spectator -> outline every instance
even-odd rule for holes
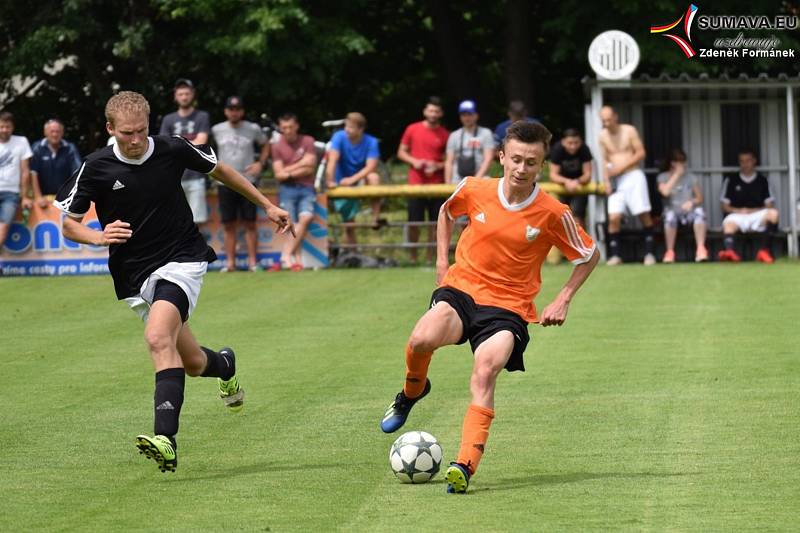
[[[274,175],[279,184],[280,207],[290,213],[292,221],[296,223],[296,240],[287,239],[282,251],[280,263],[273,264],[269,270],[278,271],[283,267],[296,271],[303,270],[301,246],[309,225],[314,215],[314,207],[316,196],[314,185],[317,158],[314,144],[314,140],[311,136],[299,134],[300,125],[297,116],[292,113],[285,113],[279,119],[278,123],[281,136],[272,148]]]
[[[761,233],[760,248],[755,258],[759,261],[769,264],[774,262],[771,252],[771,234],[776,231],[780,213],[774,206],[774,198],[770,190],[768,179],[763,174],[756,172],[757,154],[751,149],[741,149],[738,155],[740,171],[735,174],[728,175],[723,182],[721,202],[722,210],[726,215],[723,221],[724,245],[725,249],[719,252],[719,260],[737,262],[742,259],[735,250],[735,236],[737,232],[746,233]]]
[[[68,180],[72,174],[81,167],[81,159],[77,147],[73,144],[63,139],[64,133],[64,125],[59,119],[53,118],[44,123],[44,138],[36,142],[32,147],[32,156],[30,164],[31,178],[34,200],[39,207],[45,209],[50,205],[44,195],[55,195],[62,184]]]
[[[708,261],[708,252],[705,245],[706,233],[706,218],[703,206],[703,194],[697,177],[686,169],[686,155],[679,147],[671,150],[668,157],[665,161],[661,172],[657,177],[658,188],[665,201],[663,216],[666,251],[663,259],[663,263],[673,263],[675,259],[674,249],[679,225],[685,226],[692,225],[695,236],[696,244],[695,262]]]
[[[28,140],[23,136],[13,135],[14,127],[14,118],[11,112],[0,112],[0,249],[2,249],[9,232],[10,226],[14,219],[20,202],[25,209],[31,209],[33,202],[28,196],[28,191],[30,176],[30,160],[32,154]]]
[[[528,112],[525,103],[520,100],[511,100],[507,112],[508,120],[506,120],[497,125],[494,132],[494,137],[495,147],[499,150],[505,138],[507,128],[514,122],[521,120],[533,123],[541,123],[538,119],[528,116]]]
[[[212,134],[218,148],[218,158],[229,165],[255,185],[269,157],[269,144],[262,130],[257,124],[244,120],[245,112],[242,99],[237,96],[231,96],[226,101],[224,111],[227,121],[214,125],[211,129]],[[244,227],[248,258],[248,267],[251,272],[259,270],[257,259],[256,205],[237,192],[221,184],[218,187],[218,198],[222,222],[224,227],[224,245],[226,256],[226,264],[221,271],[235,271],[236,249],[236,239],[239,219]],[[256,146],[260,146],[260,155],[256,160],[255,153]]]
[[[181,136],[195,145],[207,144],[209,139],[210,124],[209,113],[195,108],[195,87],[192,81],[187,79],[178,79],[174,86],[174,99],[178,107],[177,111],[165,116],[160,126],[160,135],[176,135]],[[208,221],[208,210],[206,200],[206,177],[202,173],[187,169],[184,173],[182,179],[182,186],[192,211],[194,222],[199,225]]]
[[[618,115],[612,107],[604,106],[599,114],[604,128],[599,135],[599,143],[603,156],[602,162],[603,178],[608,196],[608,208],[609,218],[608,222],[609,266],[622,264],[619,248],[619,235],[623,216],[628,210],[633,216],[638,216],[643,226],[645,250],[644,265],[649,266],[655,264],[653,226],[647,180],[639,165],[645,157],[645,150],[636,128],[632,125],[619,123]]]
[[[583,194],[574,194],[580,187],[589,183],[592,178],[592,166],[591,162],[593,158],[590,150],[584,143],[577,129],[570,128],[566,129],[560,142],[553,145],[550,154],[550,162],[549,177],[551,182],[563,185],[567,192],[572,193],[567,199],[561,201],[569,206],[578,224],[585,228],[585,221],[587,202],[587,196]]]
[[[441,124],[443,109],[441,100],[434,96],[429,98],[423,110],[424,120],[410,124],[404,131],[397,154],[398,158],[409,165],[408,185],[437,184],[444,183],[444,155],[449,133]],[[429,227],[428,238],[429,243],[435,242],[436,226],[439,210],[444,200],[439,198],[408,198],[408,222],[423,222],[427,213],[427,220],[433,224]],[[419,226],[409,226],[408,236],[410,243],[416,243],[419,238]],[[417,250],[413,246],[410,250],[410,258],[412,262],[417,262]],[[427,248],[427,259],[430,264],[433,259],[433,245]]]
[[[367,121],[365,116],[358,112],[351,112],[345,118],[344,129],[336,132],[332,137],[326,167],[326,182],[328,187],[345,186],[357,186],[363,183],[372,186],[381,184],[377,169],[380,156],[378,140],[365,132]],[[360,205],[357,199],[335,199],[333,202],[334,208],[342,217],[343,222],[352,222],[359,211]],[[380,219],[381,200],[377,198],[372,202],[373,228],[378,230],[385,221]],[[345,225],[345,244],[356,244],[355,228],[350,225]]]
[[[482,177],[486,175],[494,158],[494,142],[491,130],[478,125],[479,116],[474,100],[465,100],[460,103],[458,110],[462,127],[450,134],[447,142],[445,166],[445,183],[458,183],[465,177],[469,176]]]

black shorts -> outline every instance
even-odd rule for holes
[[[156,284],[153,295],[153,303],[159,300],[167,301],[171,303],[177,308],[184,323],[188,320],[189,308],[189,298],[181,287],[174,283],[164,279],[159,279]]]
[[[586,215],[588,200],[588,195],[572,195],[570,196],[565,196],[561,197],[561,202],[567,205],[569,205],[572,212],[575,216],[583,219]]]
[[[471,348],[474,354],[479,345],[499,331],[510,331],[514,336],[514,347],[505,368],[508,371],[525,371],[524,365],[523,354],[530,340],[527,328],[528,323],[516,313],[498,307],[477,305],[472,297],[462,291],[449,287],[440,287],[433,292],[431,299],[431,307],[437,302],[447,302],[456,312],[461,320],[463,328],[463,333],[457,344],[462,344],[469,340]]]
[[[407,203],[408,217],[408,221],[413,222],[421,222],[425,220],[425,214],[427,213],[429,221],[438,221],[439,211],[445,199],[437,198],[408,198]]]
[[[222,185],[218,185],[218,194],[219,206],[221,214],[221,221],[224,223],[232,222],[240,219],[244,221],[256,221],[257,207],[239,193],[228,188]]]

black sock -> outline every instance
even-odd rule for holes
[[[733,251],[735,242],[734,241],[734,236],[732,235],[725,235],[724,238],[724,246],[726,251]]]
[[[226,381],[230,379],[235,374],[235,369],[231,361],[227,355],[217,352],[205,347],[200,347],[207,356],[207,363],[206,368],[202,374],[202,377],[217,377]]]
[[[612,257],[619,256],[619,232],[615,233],[609,233],[608,238],[609,256]]]
[[[763,248],[767,250],[772,254],[772,247],[773,243],[774,235],[779,230],[777,224],[768,223],[765,231],[764,238],[764,244]]]
[[[644,239],[645,249],[645,254],[654,254],[654,241],[653,226],[643,228]]]
[[[180,412],[184,396],[185,372],[183,368],[170,368],[155,373],[155,391],[154,398],[155,414],[154,431],[155,435],[163,435],[169,437],[175,447],[175,436],[178,432]]]

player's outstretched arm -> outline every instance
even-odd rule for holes
[[[223,162],[219,161],[216,167],[209,175],[230,188],[240,193],[251,202],[256,205],[264,208],[269,219],[277,225],[280,233],[290,232],[294,236],[295,234],[293,225],[288,213],[276,206],[268,199],[248,180],[231,167]]]
[[[445,204],[440,209],[437,224],[437,260],[436,264],[437,276],[437,286],[440,285],[446,274],[449,267],[449,251],[450,243],[454,227],[455,221],[450,218]]]
[[[575,266],[569,279],[551,304],[550,304],[543,310],[539,318],[539,322],[543,327],[554,325],[561,326],[565,321],[567,316],[569,304],[577,291],[595,268],[599,260],[599,251],[595,250],[591,258],[586,262]]]
[[[118,220],[106,225],[103,231],[95,230],[83,224],[82,221],[66,216],[63,220],[62,232],[65,237],[76,242],[97,246],[108,246],[112,244],[120,244],[124,243],[131,237],[132,233],[129,223]]]

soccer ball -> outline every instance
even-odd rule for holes
[[[435,437],[423,431],[412,431],[403,434],[392,444],[389,454],[390,466],[397,477],[404,483],[425,483],[434,477],[439,470],[443,454],[442,449]]]

